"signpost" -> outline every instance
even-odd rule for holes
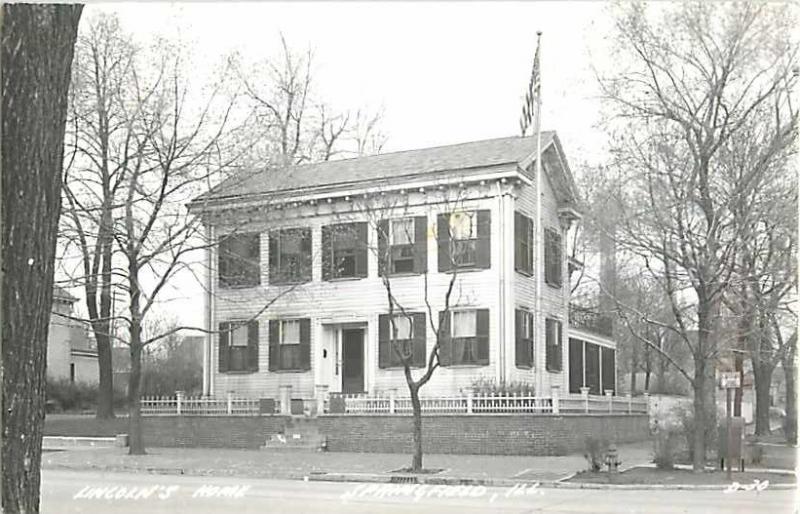
[[[731,427],[732,415],[732,391],[741,387],[741,377],[740,372],[722,372],[720,379],[721,387],[725,388],[726,392],[726,449],[725,453],[726,459],[726,469],[727,479],[731,481],[732,475],[732,459],[734,443]]]

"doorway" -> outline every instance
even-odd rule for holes
[[[341,333],[342,341],[342,392],[346,394],[364,393],[364,330],[359,328],[354,329],[342,329]]]

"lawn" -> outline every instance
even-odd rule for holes
[[[668,485],[730,485],[733,481],[743,485],[753,485],[756,480],[760,483],[767,481],[772,484],[788,484],[795,483],[796,479],[793,475],[772,473],[761,471],[734,472],[730,481],[727,477],[725,472],[715,471],[708,471],[700,473],[682,469],[665,470],[649,467],[635,467],[623,472],[612,475],[606,472],[595,472],[585,471],[577,474],[568,480],[570,482],[608,484],[653,485],[657,484]]]

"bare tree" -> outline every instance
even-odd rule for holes
[[[7,5],[2,6],[2,120],[3,280],[2,313],[3,321],[2,368],[3,396],[2,431],[2,511],[35,513],[39,511],[42,428],[44,419],[46,348],[53,289],[54,264],[60,200],[68,88],[77,29],[83,5]]]
[[[714,363],[719,351],[716,335],[723,296],[733,276],[733,263],[747,233],[734,219],[731,207],[749,191],[761,187],[768,177],[764,166],[745,166],[738,180],[722,171],[731,154],[753,153],[766,163],[782,158],[795,135],[797,115],[788,96],[797,79],[790,72],[797,62],[797,45],[790,35],[793,20],[791,7],[762,4],[686,4],[646,8],[638,3],[619,8],[616,24],[617,52],[615,63],[623,63],[609,76],[601,79],[603,93],[612,113],[609,125],[618,133],[614,141],[615,167],[621,171],[628,187],[621,195],[624,208],[619,244],[638,257],[669,300],[675,321],[675,333],[691,348],[693,371],[687,377],[694,393],[695,436],[692,467],[699,472],[705,467],[706,440],[701,434],[707,432],[712,404]],[[762,137],[742,147],[737,136],[744,128],[756,125]]]

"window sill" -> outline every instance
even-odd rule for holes
[[[275,370],[269,370],[270,373],[306,373],[311,371],[310,369],[306,370],[307,369],[279,369]]]
[[[269,281],[268,284],[270,286],[294,286],[306,283],[312,282],[312,278],[307,278],[309,279],[305,279],[294,281]]]
[[[471,266],[467,267],[459,268],[454,268],[449,270],[443,271],[438,272],[448,274],[463,273],[467,273],[485,271],[490,269],[490,267],[484,267]]]
[[[230,370],[228,371],[220,372],[221,374],[230,375],[242,375],[253,374],[258,372],[258,370]]]
[[[547,369],[545,370],[549,373],[558,374],[563,373],[563,370],[559,370]]]
[[[532,365],[520,365],[518,364],[514,366],[518,369],[530,370],[534,370],[534,366]]]
[[[419,276],[424,274],[424,272],[403,272],[401,273],[389,273],[385,275],[390,278],[397,278],[410,277]],[[384,275],[378,275],[380,276],[384,276]]]
[[[518,269],[515,268],[515,271],[520,274],[524,276],[529,278],[533,278],[534,274],[532,271],[530,271]]]
[[[394,366],[379,367],[379,370],[390,371],[403,371],[405,367],[401,365],[397,366],[392,365]],[[409,369],[425,369],[425,366],[415,366],[411,365]]]
[[[476,364],[469,363],[471,364],[454,364],[443,366],[442,367],[450,369],[465,369],[480,368],[484,367],[489,366],[489,363],[481,364],[474,363]]]
[[[562,284],[557,284],[552,282],[546,281],[546,283],[550,288],[561,290],[563,286]]]

